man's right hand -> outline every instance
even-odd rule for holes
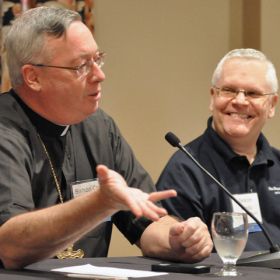
[[[207,257],[211,254],[213,247],[212,240],[206,224],[203,223],[200,218],[196,217],[192,217],[187,220],[173,225],[170,229],[170,233],[169,238],[170,244],[173,249],[173,252],[177,252],[179,259],[186,262],[196,262],[201,260]]]
[[[149,194],[144,192],[139,189],[129,187],[122,176],[116,172],[107,168],[107,167],[103,165],[99,165],[96,170],[97,170],[98,177],[100,185],[100,191],[102,199],[108,206],[108,208],[113,208],[117,211],[122,210],[129,210],[138,218],[144,216],[149,219],[153,221],[157,221],[160,217],[167,214],[166,210],[156,205],[154,202],[164,199],[176,196],[176,190],[170,190],[155,192]]]

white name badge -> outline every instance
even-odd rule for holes
[[[262,218],[260,208],[259,201],[257,193],[247,193],[245,194],[234,194],[233,196],[243,205],[262,223]],[[249,232],[257,232],[262,230],[250,216],[248,216]],[[245,213],[245,211],[236,203],[232,200],[232,204],[233,212],[240,212]]]
[[[99,189],[99,184],[98,179],[91,179],[89,180],[85,180],[72,182],[71,185],[73,197],[74,198],[78,197],[89,192],[97,189],[98,187]]]
[[[87,193],[95,190],[99,188],[100,187],[98,179],[91,179],[87,180],[84,180],[72,182],[71,185],[72,190],[73,198],[75,198]],[[101,222],[106,222],[111,221],[111,217],[110,216],[106,218]]]

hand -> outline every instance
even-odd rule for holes
[[[171,197],[176,196],[176,191],[170,190],[155,192],[149,194],[144,192],[139,189],[128,187],[124,179],[121,175],[114,171],[108,169],[105,165],[100,165],[96,167],[100,185],[100,192],[103,200],[108,206],[108,208],[113,208],[117,211],[122,210],[129,210],[138,218],[144,216],[149,219],[153,221],[157,221],[160,217],[167,214],[166,210],[154,204],[154,202]]]
[[[186,262],[196,262],[201,260],[207,257],[212,253],[213,245],[210,234],[206,225],[197,217],[193,217],[185,221],[174,224],[170,229],[169,236],[169,240],[171,247],[178,256],[179,259]]]

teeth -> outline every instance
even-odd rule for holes
[[[251,117],[246,114],[234,113],[230,113],[231,116],[235,118],[246,119],[250,118]]]

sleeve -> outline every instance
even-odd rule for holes
[[[30,171],[31,154],[30,150],[25,139],[18,131],[10,129],[6,126],[0,123],[0,168],[1,172],[0,189],[1,196],[0,197],[0,224],[2,224],[10,218],[15,215],[34,209],[34,205],[31,186],[30,175],[31,169]]]
[[[170,214],[185,220],[191,217],[198,216],[205,222],[204,213],[205,215],[204,202],[205,198],[202,191],[202,186],[205,186],[204,176],[199,169],[195,166],[193,162],[184,155],[181,151],[177,151],[172,157],[167,164],[160,176],[158,181],[156,185],[158,191],[164,190],[172,188],[177,191],[177,197],[169,199],[162,201],[162,205],[168,212]]]
[[[120,132],[114,121],[110,117],[110,140],[113,151],[115,166],[115,170],[121,174],[125,179],[128,185],[128,186],[141,189],[143,191],[149,193],[155,191],[155,187],[153,182],[150,176],[136,158],[131,148]],[[152,222],[145,218],[141,218],[136,220],[134,215],[128,211],[120,211],[114,215],[113,220],[114,223],[117,227],[126,237],[132,244],[139,240],[145,228]]]

